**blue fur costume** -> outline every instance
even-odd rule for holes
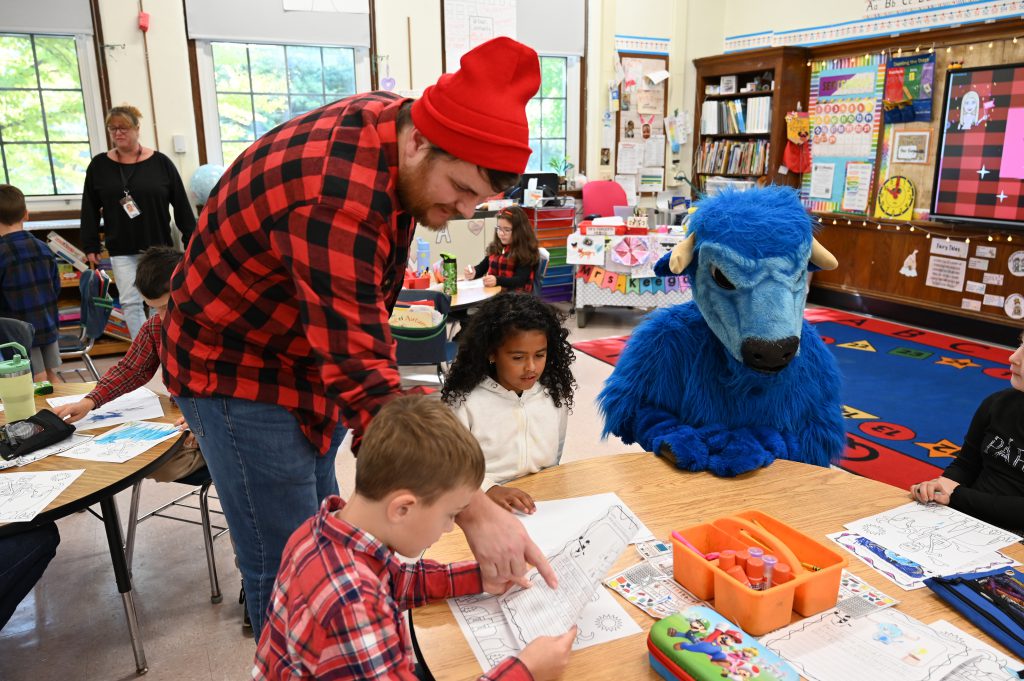
[[[636,442],[649,451],[672,457],[679,468],[730,477],[767,465],[780,458],[826,466],[840,457],[846,440],[839,398],[840,378],[835,359],[811,325],[803,320],[808,267],[813,254],[818,267],[835,266],[834,258],[813,241],[812,221],[794,191],[783,186],[721,194],[701,201],[689,225],[693,239],[662,258],[654,271],[661,276],[671,275],[670,260],[684,269],[695,300],[685,304],[655,311],[636,328],[598,398],[605,419],[604,436],[612,432],[628,443]]]

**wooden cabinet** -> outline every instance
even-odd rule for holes
[[[785,114],[801,103],[806,107],[809,81],[808,50],[797,47],[778,47],[696,59],[696,97],[694,130],[696,135],[693,163],[694,183],[704,192],[718,181],[754,182],[764,177],[771,183],[797,186],[799,175],[778,173],[786,138]],[[717,113],[717,120],[709,120]]]

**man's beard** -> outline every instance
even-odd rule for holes
[[[430,222],[428,216],[432,208],[442,209],[439,205],[432,203],[424,197],[422,188],[426,183],[428,175],[434,165],[429,160],[422,163],[413,170],[404,174],[400,173],[397,185],[397,195],[403,210],[412,215],[417,224],[425,227],[434,231],[439,231],[447,226],[448,220],[436,225]]]

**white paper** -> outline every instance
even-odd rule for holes
[[[966,261],[957,259],[932,255],[929,259],[925,285],[959,292],[963,290],[966,274]]]
[[[965,292],[975,294],[984,295],[986,290],[986,284],[981,282],[971,281],[966,281]]]
[[[809,617],[761,638],[761,643],[783,657],[803,676],[812,681],[845,681],[850,678],[869,679],[873,681],[923,681],[942,678],[951,671],[971,658],[973,653],[966,645],[947,639],[924,624],[891,607],[859,618],[854,618],[835,609]]]
[[[983,305],[988,306],[1000,307],[1001,309],[1004,305],[1005,299],[1003,296],[991,294],[986,294],[983,299]]]
[[[644,143],[643,166],[661,167],[662,174],[664,172],[665,158],[665,151],[666,137],[663,135],[653,135]],[[642,172],[648,172],[647,167]]]
[[[71,470],[36,472],[11,472],[0,475],[0,522],[23,522],[30,521],[75,481],[85,470]]]
[[[1021,537],[944,505],[911,502],[890,510],[846,524],[848,529],[938,574],[949,574],[964,563],[977,560],[1001,548],[1019,541]]]
[[[473,290],[478,289],[483,289],[483,277],[470,280],[461,280],[457,282],[457,288],[458,292]]]
[[[577,622],[584,608],[598,588],[601,581],[626,547],[639,528],[621,506],[613,506],[593,520],[574,537],[565,543],[557,553],[549,557],[550,564],[558,579],[558,587],[552,590],[536,570],[529,574],[530,588],[515,588],[498,599],[514,634],[523,646],[540,636],[556,636],[565,632]]]
[[[832,197],[832,190],[835,168],[835,164],[831,163],[812,163],[811,185],[809,195],[814,198],[829,199]]]
[[[983,282],[986,284],[1000,286],[1004,284],[1004,274],[989,273],[983,274]]]
[[[620,142],[617,149],[616,160],[617,173],[624,174],[632,174],[638,172],[643,162],[644,145],[639,143],[631,142]]]
[[[60,442],[41,448],[30,453],[10,460],[4,460],[0,459],[0,470],[15,467],[20,467],[48,457],[68,450],[91,439],[93,435],[86,435],[75,433],[72,434]]]
[[[968,267],[971,269],[986,271],[988,269],[989,261],[986,259],[973,257],[968,260]]]
[[[939,632],[942,637],[966,646],[976,655],[973,659],[962,664],[945,677],[943,681],[1007,681],[1011,679],[1016,681],[1020,678],[1013,672],[1021,668],[1021,663],[1007,656],[995,648],[981,640],[970,635],[946,620],[938,620],[928,625],[934,630]]]
[[[930,253],[937,255],[941,255],[958,258],[968,258],[969,254],[969,245],[965,242],[954,240],[948,240],[935,238],[930,240]]]
[[[937,574],[913,561],[897,554],[853,532],[839,532],[825,535],[831,540],[841,546],[875,571],[906,590],[913,590],[925,587],[924,580]],[[978,572],[1016,565],[1016,561],[997,550],[977,560],[946,571],[945,574],[955,574],[963,572]]]
[[[974,311],[981,311],[981,301],[977,300],[970,299],[964,298],[961,304],[962,309]]]
[[[553,553],[565,543],[579,519],[595,518],[604,513],[609,507],[620,506],[637,526],[637,531],[629,542],[634,543],[656,539],[648,528],[629,508],[615,492],[547,501],[535,501],[536,510],[533,514],[519,518],[530,536],[546,556]]]
[[[138,421],[164,417],[164,412],[157,395],[147,388],[141,387],[89,412],[87,416],[74,424],[78,431],[90,430],[95,428],[112,426],[132,421]],[[52,408],[79,402],[85,395],[74,395],[48,398],[47,402]]]
[[[996,247],[992,246],[988,246],[978,245],[976,248],[976,256],[986,258],[995,258],[997,255],[997,251]]]
[[[639,189],[643,192],[657,192],[664,189],[664,169],[655,167],[650,168],[646,167],[641,171]]]
[[[615,175],[614,180],[621,186],[625,193],[627,205],[634,206],[637,204],[637,176],[633,174],[631,175]]]
[[[123,463],[141,454],[161,442],[182,434],[174,424],[146,422],[130,422],[102,434],[87,442],[57,455],[68,458],[116,463]]]
[[[647,73],[645,77],[650,80],[651,84],[657,85],[666,79],[670,76],[670,72],[666,70],[658,70]]]
[[[615,591],[627,601],[657,619],[663,618],[692,606],[707,604],[684,589],[672,579],[672,555],[662,555],[650,560],[645,560],[617,573],[604,581],[605,585]]]
[[[841,204],[842,210],[862,212],[867,209],[870,191],[871,179],[873,167],[873,163],[851,162],[846,165],[846,175],[844,185],[844,191]]]

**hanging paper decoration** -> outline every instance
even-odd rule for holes
[[[567,236],[566,264],[587,265],[603,265],[605,261],[605,237],[601,236],[587,235],[575,232]]]
[[[612,261],[623,266],[632,267],[641,265],[648,261],[650,253],[648,238],[639,236],[626,236],[628,237],[612,238],[611,255]]]

